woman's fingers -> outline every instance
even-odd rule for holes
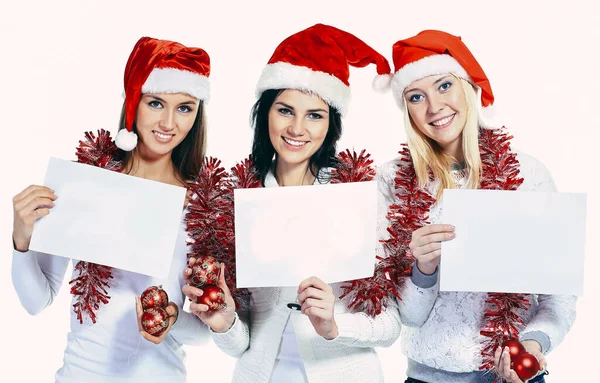
[[[305,314],[305,315],[318,318],[324,320],[330,320],[332,319],[332,315],[331,311],[323,308],[312,306],[308,307],[305,307],[301,309],[301,313]]]
[[[24,190],[13,198],[13,203],[16,205],[22,201],[34,198],[40,196],[44,196],[53,199],[53,200],[57,198],[55,194],[54,190],[51,189],[45,186],[35,185],[31,185]]]
[[[194,302],[197,299],[195,298],[200,296],[203,294],[203,290],[194,286],[188,284],[182,287],[182,291],[190,301]]]
[[[29,203],[19,210],[21,218],[25,219],[39,208],[51,208],[55,206],[54,202],[50,199],[45,197],[39,197],[32,199]]]
[[[435,233],[427,235],[414,238],[412,242],[414,243],[415,247],[423,247],[434,243],[438,243],[452,239],[456,236],[454,232],[443,232],[441,233]]]
[[[454,231],[455,229],[454,225],[442,224],[431,224],[418,229],[413,232],[413,240],[417,236],[422,237],[420,236],[425,236],[437,233],[450,232]]]
[[[303,304],[306,299],[311,298],[319,300],[323,300],[328,298],[328,293],[314,287],[309,287],[305,289],[298,295],[298,300],[300,304]]]
[[[314,276],[311,276],[300,283],[298,290],[298,294],[300,294],[306,289],[310,287],[314,287],[315,288],[323,291],[327,293],[331,292],[332,290],[331,286],[330,286],[326,283],[320,279]]]

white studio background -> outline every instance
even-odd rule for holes
[[[0,288],[5,298],[3,327],[5,350],[3,361],[3,380],[49,382],[61,364],[69,324],[70,297],[66,278],[57,300],[35,318],[27,314],[20,304],[11,284],[12,197],[31,183],[42,183],[49,155],[74,160],[75,146],[86,130],[108,129],[115,134],[122,101],[122,78],[127,57],[138,38],[146,35],[204,48],[212,58],[211,101],[208,106],[209,126],[209,154],[218,156],[228,168],[249,153],[251,137],[248,118],[257,78],[278,43],[289,35],[321,21],[352,32],[391,59],[391,44],[425,29],[440,29],[462,36],[490,78],[497,105],[515,137],[513,145],[540,159],[550,169],[561,191],[588,193],[585,296],[578,301],[578,319],[563,343],[548,357],[551,382],[578,382],[595,374],[596,353],[583,351],[598,346],[598,264],[600,219],[596,145],[600,137],[598,56],[600,19],[591,2],[505,1],[493,5],[481,1],[363,2],[353,5],[346,1],[237,2],[174,1],[68,1],[3,2],[0,8],[1,52],[0,89],[1,124],[5,148],[0,152],[3,180],[0,191],[1,269]],[[404,139],[401,114],[389,93],[381,95],[371,90],[374,66],[351,72],[353,98],[339,148],[368,149],[378,165],[394,157]],[[214,382],[229,382],[235,361],[210,345],[187,348],[190,382],[209,379]],[[391,348],[379,350],[387,382],[403,382],[406,363],[398,341]]]

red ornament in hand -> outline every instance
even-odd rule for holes
[[[511,360],[515,357],[521,353],[526,352],[525,347],[516,339],[509,339],[502,344],[502,350],[503,350],[507,347],[508,347],[508,351],[511,358]]]
[[[141,321],[144,330],[151,335],[159,337],[168,327],[169,325],[169,317],[166,311],[159,307],[151,307],[143,312]]]
[[[196,303],[204,304],[208,306],[210,311],[217,311],[226,308],[225,299],[225,295],[222,289],[215,285],[208,285],[203,287],[203,295],[196,298]]]
[[[540,369],[540,365],[536,357],[528,352],[523,352],[512,358],[512,369],[516,372],[520,379],[524,381],[532,378],[537,375]]]
[[[210,256],[203,256],[198,258],[197,258],[192,268],[192,275],[191,280],[192,284],[197,287],[201,287],[205,285],[213,285],[217,283],[220,273],[220,263],[214,257]]]
[[[167,307],[169,301],[167,293],[162,289],[162,286],[151,286],[144,291],[141,295],[141,300],[142,308],[145,310],[149,308],[156,307],[163,308],[163,309]]]

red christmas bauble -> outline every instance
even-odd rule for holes
[[[504,350],[507,346],[512,361],[512,359],[521,353],[526,352],[525,347],[516,339],[509,339],[502,344],[502,350]]]
[[[207,305],[211,311],[215,311],[223,309],[226,307],[225,300],[225,295],[222,289],[215,285],[208,285],[203,287],[203,295],[197,297],[196,302]]]
[[[169,317],[166,311],[159,307],[152,307],[143,311],[142,320],[142,325],[144,330],[148,333],[154,336],[159,336],[166,330],[169,325]]]
[[[192,274],[191,281],[195,286],[200,287],[207,285],[213,285],[217,283],[220,273],[220,263],[214,257],[210,256],[204,256],[197,258],[192,269]]]
[[[512,360],[512,367],[515,371],[521,380],[525,381],[530,379],[534,377],[539,372],[540,368],[540,364],[535,356],[527,352],[523,352],[516,356]]]
[[[154,307],[166,308],[169,301],[167,293],[162,289],[162,286],[151,286],[144,291],[141,295],[141,302],[143,310]]]

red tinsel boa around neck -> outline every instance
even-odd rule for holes
[[[257,173],[253,170],[251,159],[246,159],[232,167],[228,173],[221,165],[221,161],[213,157],[205,159],[203,166],[198,176],[188,184],[192,194],[185,218],[189,247],[188,258],[210,255],[226,265],[226,281],[236,302],[236,308],[248,309],[248,289],[237,289],[236,284],[234,214],[234,189],[260,187],[261,183]],[[71,293],[76,297],[73,308],[81,324],[85,315],[95,324],[97,320],[97,313],[101,306],[109,303],[109,295],[110,281],[113,277],[111,267],[79,260],[74,269],[79,275],[70,281]],[[80,141],[76,153],[78,162],[118,172],[122,171],[123,164],[117,157],[117,148],[108,131],[100,129],[97,134],[86,132],[84,140]],[[375,173],[370,156],[363,151],[359,154],[347,150],[337,155],[338,165],[332,175],[332,183],[368,181],[374,179]]]

